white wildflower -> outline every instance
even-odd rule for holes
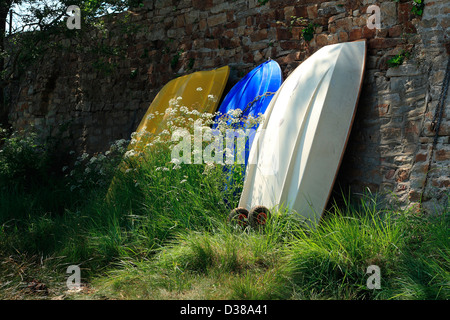
[[[189,111],[189,110],[186,106],[182,106],[181,108],[180,106],[180,112],[184,113],[188,113]]]
[[[202,87],[198,87],[196,90],[199,92],[200,92],[204,89]]]
[[[140,137],[141,136],[145,134],[146,134],[147,130],[147,126],[143,126],[139,132]]]
[[[211,118],[214,116],[210,113],[204,113],[200,115],[202,116],[201,117],[206,119]]]
[[[233,110],[229,112],[230,115],[234,117],[238,117],[241,116],[242,112],[242,110],[238,108],[238,109]]]
[[[177,102],[175,98],[173,98],[169,100],[169,105],[170,107],[176,105]]]
[[[127,151],[124,155],[125,158],[129,158],[135,156],[136,154],[135,150],[130,149],[132,150]]]
[[[205,168],[203,174],[206,175],[207,175],[214,169],[215,165],[213,162],[207,162],[205,166]]]

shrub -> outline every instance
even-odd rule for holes
[[[387,61],[388,66],[391,67],[397,67],[403,64],[404,60],[409,58],[410,54],[410,53],[404,50],[401,51],[401,52],[393,57]]]
[[[26,185],[43,179],[49,168],[49,154],[44,145],[38,141],[38,136],[36,132],[31,132],[26,134],[23,132],[15,132],[8,136],[2,138],[2,145],[0,151],[0,182],[2,187],[12,184],[17,184],[22,187]]]

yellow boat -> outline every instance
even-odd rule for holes
[[[136,131],[138,133],[143,131],[155,135],[159,134],[163,130],[165,121],[151,116],[155,114],[164,114],[168,108],[174,104],[174,98],[181,105],[191,110],[196,110],[200,113],[214,113],[218,109],[218,105],[229,77],[230,68],[227,66],[209,71],[200,71],[174,79],[167,83],[161,90],[154,99],[140,123]]]
[[[209,71],[201,71],[180,77],[170,81],[162,88],[153,101],[141,121],[136,131],[135,141],[134,145],[130,144],[127,150],[142,151],[143,146],[148,142],[148,138],[160,134],[164,129],[168,117],[156,117],[150,116],[155,114],[164,115],[169,107],[173,106],[174,98],[181,105],[191,110],[196,110],[199,114],[206,113],[214,113],[218,109],[218,105],[228,80],[230,68],[227,66]],[[114,177],[107,194],[108,199],[110,196],[116,181],[116,177]],[[121,166],[122,171],[128,166],[123,162]]]

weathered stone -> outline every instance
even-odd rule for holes
[[[350,41],[358,40],[363,38],[363,34],[362,29],[354,29],[349,32],[349,36],[348,37]]]
[[[276,31],[277,40],[289,40],[291,37],[291,33],[287,30],[283,28],[277,28]]]
[[[315,40],[317,45],[320,46],[324,46],[328,45],[328,36],[325,34],[320,34],[316,36]]]
[[[403,39],[395,38],[376,38],[374,39],[370,39],[369,44],[370,48],[380,49],[384,49],[396,47],[398,45],[402,44]]]
[[[397,3],[391,1],[387,1],[380,4],[381,22],[383,28],[388,28],[394,25],[397,21]]]
[[[415,66],[411,64],[404,64],[397,67],[395,67],[389,68],[386,74],[387,77],[397,77],[410,76],[408,77],[421,75],[423,74],[421,70],[420,70]]]
[[[321,3],[320,8],[319,10],[318,8],[318,16],[324,16],[328,17],[336,14],[345,12],[345,8],[342,4],[338,4],[335,0],[330,2],[325,2]]]
[[[207,22],[209,27],[213,27],[221,24],[225,24],[227,21],[227,17],[226,13],[223,13],[215,15],[207,18]]]

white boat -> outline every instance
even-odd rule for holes
[[[258,206],[263,206],[271,210],[281,206],[297,214],[312,227],[317,226],[328,202],[350,133],[363,80],[366,56],[366,40],[324,46],[294,70],[281,86],[269,105],[265,114],[265,120],[259,127],[249,155],[249,161],[239,206],[248,209]]]

